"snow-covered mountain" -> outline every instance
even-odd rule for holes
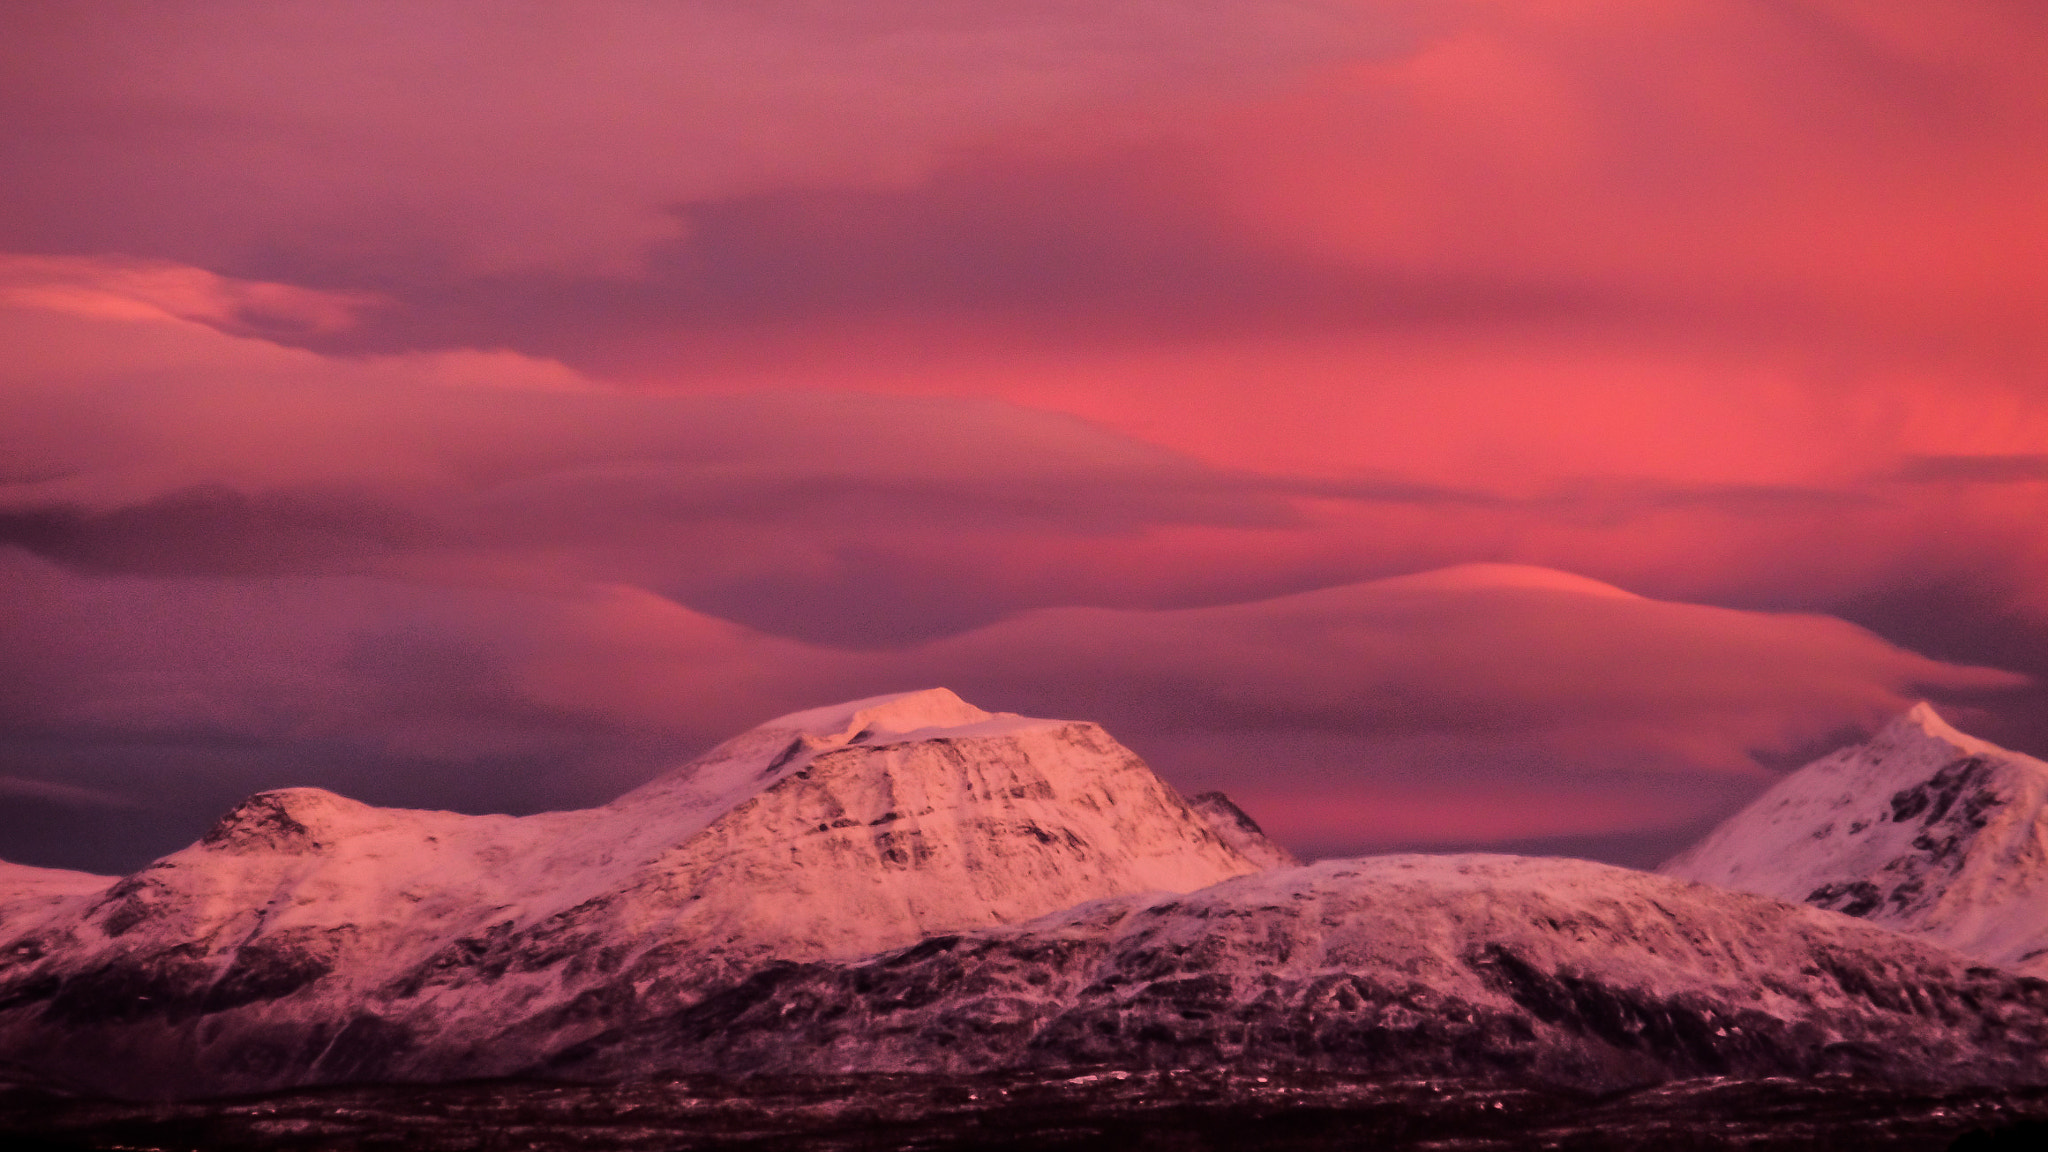
[[[0,1062],[115,1093],[197,1094],[349,1080],[487,1075],[522,1068],[602,1027],[690,1005],[703,991],[774,961],[860,956],[934,935],[1014,922],[1105,896],[1201,888],[1262,866],[1232,844],[1263,844],[1234,823],[1222,833],[1096,725],[987,713],[940,688],[796,713],[760,726],[602,808],[516,818],[373,808],[315,788],[264,792],[238,805],[196,843],[120,880],[13,867],[0,874]]]
[[[1661,873],[1834,909],[2022,972],[2048,976],[2048,764],[1960,733],[1922,702],[1864,743],[1839,750],[1792,773],[1692,847],[1661,866]]]
[[[1825,910],[1581,861],[1480,857],[1395,857],[1265,869],[1290,859],[1221,796],[1185,801],[1095,725],[986,713],[935,689],[797,713],[761,726],[602,808],[519,818],[376,809],[313,788],[261,793],[235,808],[194,844],[122,879],[0,867],[0,1073],[126,1095],[195,1096],[344,1081],[429,1081],[519,1073],[604,1078],[682,1071],[730,1073],[1237,1065],[1399,1076],[1506,1076],[1597,1088],[1697,1074],[1863,1076],[2007,1083],[2048,1080],[2048,985]],[[1926,753],[1927,771],[1886,802],[1929,836],[1995,809]],[[1930,713],[1892,744],[1934,739]]]
[[[1830,912],[1585,861],[1494,856],[1394,857],[1334,861],[1241,877],[1190,895],[1111,898],[1018,925],[940,937],[866,960],[777,965],[671,1016],[609,1031],[568,1052],[554,1067],[580,1077],[638,1077],[663,1072],[987,1071],[1000,1069],[1238,1067],[1415,1077],[1511,1077],[1599,1089],[1685,1076],[1854,1074],[1864,1078],[1992,1084],[2048,1080],[2048,986]]]

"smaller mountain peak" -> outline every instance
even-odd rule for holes
[[[325,850],[345,831],[344,825],[349,817],[367,810],[367,806],[320,788],[298,787],[256,793],[241,802],[220,818],[201,839],[203,847],[233,853],[267,851],[306,855]]]
[[[949,689],[937,687],[923,690],[878,696],[792,713],[760,725],[762,729],[796,731],[837,744],[934,729],[958,728],[1011,716],[988,712],[964,701]]]
[[[1868,919],[1894,931],[1923,937],[1983,960],[2037,973],[2048,969],[2048,886],[2042,846],[2048,827],[2048,764],[1958,731],[1923,701],[1895,717],[1865,742],[1838,749],[1791,774],[1660,869],[1667,875],[1746,890]]]
[[[1221,791],[1210,791],[1198,794],[1188,799],[1189,806],[1206,821],[1225,843],[1265,869],[1297,867],[1301,862],[1292,852],[1270,839],[1255,820]]]

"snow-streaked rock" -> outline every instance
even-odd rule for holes
[[[998,1069],[1231,1067],[1331,1070],[1398,1077],[1502,1075],[1598,1089],[1683,1076],[1852,1074],[1890,1080],[2000,1083],[2048,1080],[2048,986],[1828,911],[1582,861],[1491,856],[1395,857],[1332,861],[1238,878],[1185,897],[1116,897],[1017,925],[942,937],[862,961],[775,965],[672,1016],[606,1032],[564,1055],[554,1070],[602,1078],[677,1072],[985,1071]]]
[[[1257,822],[1219,790],[1197,794],[1189,799],[1190,806],[1204,817],[1223,840],[1251,860],[1266,869],[1297,867],[1301,862],[1293,853],[1267,836]]]
[[[258,794],[225,816],[198,842],[120,880],[41,881],[32,918],[26,893],[0,899],[0,1060],[105,1091],[190,1095],[347,1080],[487,1075],[523,1067],[601,1027],[690,1004],[705,989],[770,961],[862,956],[932,935],[1014,922],[1106,896],[1197,889],[1259,868],[1099,726],[987,713],[938,688],[798,713],[768,722],[602,808],[519,818],[379,809],[309,787]]]
[[[1831,908],[2026,973],[2048,976],[2048,764],[1958,732],[1924,702],[1897,718],[1865,743],[1841,749],[1792,773],[1700,841],[1659,868],[1664,874]]]

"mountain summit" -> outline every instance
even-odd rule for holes
[[[11,868],[0,879],[0,1061],[80,1086],[127,1094],[196,1095],[344,1081],[486,1075],[520,1069],[601,1027],[686,1006],[710,987],[769,962],[861,956],[935,934],[1017,922],[1086,901],[1152,891],[1188,891],[1258,870],[1238,826],[1223,834],[1097,725],[986,712],[939,688],[799,712],[767,722],[601,808],[519,818],[374,808],[312,787],[261,793],[236,806],[196,843],[119,880]]]
[[[1863,918],[2029,974],[2048,975],[2048,763],[1958,732],[1923,702],[1897,718],[1866,742],[1836,751],[1792,773],[1700,841],[1659,868],[1663,874],[1816,905]]]

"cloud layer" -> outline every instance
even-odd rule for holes
[[[1448,0],[862,6],[697,1],[578,6],[52,3],[14,16],[0,48],[0,392],[0,593],[9,599],[0,694],[0,854],[87,864],[178,843],[240,789],[319,781],[384,802],[520,808],[595,800],[762,715],[839,696],[944,682],[987,706],[1103,718],[1185,784],[1226,787],[1314,851],[1667,831],[1736,803],[1772,765],[1854,730],[1923,690],[1966,708],[1987,737],[2048,752],[2048,380],[2046,17],[2011,2]]]
[[[1786,755],[1882,718],[1924,692],[1986,701],[2027,683],[2022,675],[1921,657],[1839,619],[1665,602],[1550,569],[1488,563],[1276,595],[1313,578],[1313,553],[1366,518],[1423,515],[1480,529],[1605,513],[1630,522],[1629,495],[1537,501],[1390,479],[1341,483],[1213,466],[1071,417],[980,399],[799,392],[657,395],[609,388],[550,362],[460,352],[336,359],[197,321],[210,307],[157,305],[129,267],[16,298],[0,325],[28,355],[3,383],[15,400],[0,423],[20,470],[0,491],[0,579],[10,592],[0,722],[14,793],[80,818],[149,827],[135,842],[166,849],[243,790],[315,782],[387,803],[523,809],[598,802],[739,727],[818,701],[943,682],[992,707],[1103,720],[1184,784],[1250,790],[1281,837],[1327,850],[1685,826],[1755,786],[1758,753]],[[66,863],[107,863],[119,852],[75,839]],[[0,829],[33,854],[62,851],[20,829]],[[225,299],[261,298],[261,286],[225,285]]]

